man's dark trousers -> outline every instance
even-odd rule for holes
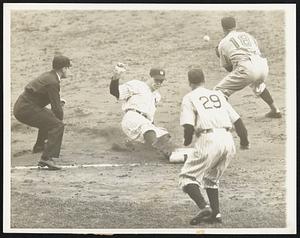
[[[62,141],[64,130],[64,126],[63,122],[56,117],[52,111],[46,108],[41,108],[31,103],[22,95],[21,95],[17,101],[14,107],[14,115],[16,119],[23,123],[32,127],[35,127],[39,129],[37,143],[42,143],[45,139],[49,139],[45,145],[43,153],[42,158],[46,159],[53,158],[57,158],[59,157]]]

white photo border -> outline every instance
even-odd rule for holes
[[[96,234],[156,234],[241,234],[296,234],[296,173],[296,150],[297,146],[296,141],[296,111],[297,113],[296,103],[296,4],[67,4],[63,4],[11,3],[4,3],[3,16],[3,47],[4,51],[3,58],[3,94],[4,98],[3,117],[4,128],[3,137],[3,208],[3,231],[7,233],[47,233]],[[11,221],[10,207],[11,175],[11,100],[10,74],[10,30],[11,16],[10,14],[12,10],[121,10],[205,10],[224,11],[228,10],[232,11],[245,10],[261,10],[265,11],[282,10],[285,12],[285,34],[286,56],[285,60],[286,66],[286,124],[286,132],[287,136],[286,145],[286,167],[287,171],[286,175],[286,210],[287,214],[286,219],[286,228],[246,229],[145,229],[13,229],[10,227]]]

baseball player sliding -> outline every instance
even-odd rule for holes
[[[125,64],[118,63],[115,68],[110,85],[110,93],[118,99],[118,100],[123,101],[122,109],[125,114],[121,123],[123,131],[129,138],[132,141],[140,142],[154,148],[162,153],[168,159],[175,147],[171,141],[171,136],[165,128],[159,127],[154,124],[154,117],[157,105],[160,101],[161,97],[157,89],[159,89],[165,79],[165,70],[158,68],[152,68],[150,71],[150,76],[147,81],[133,80],[127,82],[119,86],[119,80],[126,70]]]
[[[221,21],[222,26],[225,37],[220,42],[215,52],[220,59],[220,65],[230,72],[220,83],[216,85],[215,89],[222,91],[227,98],[233,93],[242,89],[249,85],[252,89],[256,96],[260,96],[269,106],[271,110],[264,116],[274,118],[281,118],[281,113],[275,104],[265,84],[265,80],[267,79],[269,69],[268,66],[267,59],[261,56],[260,50],[254,37],[245,32],[240,32],[236,31],[236,20],[232,17],[224,17]]]
[[[200,68],[193,68],[188,73],[188,80],[192,91],[185,95],[182,101],[182,105],[180,119],[180,125],[184,127],[184,146],[190,145],[193,139],[194,134],[196,138],[195,145],[195,153],[188,157],[181,170],[179,177],[179,183],[184,192],[188,194],[192,200],[196,203],[200,210],[198,214],[190,221],[190,225],[195,225],[201,222],[221,222],[221,216],[219,208],[219,199],[218,192],[219,180],[225,170],[236,152],[234,142],[230,130],[233,124],[240,139],[240,149],[249,149],[249,144],[247,135],[247,131],[241,119],[220,91],[210,90],[203,87],[205,80],[203,72]],[[208,205],[203,197],[199,188],[201,184],[206,190],[210,205]]]

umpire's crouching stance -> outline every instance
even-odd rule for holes
[[[39,129],[36,143],[33,149],[33,152],[43,152],[40,160],[38,164],[40,166],[55,170],[60,169],[54,162],[53,159],[59,157],[64,130],[63,115],[63,109],[61,104],[60,91],[60,82],[62,78],[66,78],[68,73],[68,68],[71,66],[70,59],[64,56],[60,55],[54,57],[52,64],[52,70],[41,75],[27,84],[24,90],[15,103],[13,113],[17,120],[25,124]],[[50,103],[51,105],[51,110],[47,109],[46,106]]]

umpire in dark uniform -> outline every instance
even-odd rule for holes
[[[39,166],[48,168],[54,170],[60,169],[60,167],[56,165],[53,159],[59,157],[64,130],[63,115],[63,110],[60,95],[60,83],[61,79],[66,78],[68,74],[68,70],[71,65],[70,59],[61,55],[59,55],[54,57],[52,64],[52,70],[41,75],[27,84],[25,87],[24,91],[17,100],[14,106],[13,113],[17,120],[29,126],[38,128],[38,134],[36,143],[33,148],[33,153],[42,152],[41,158],[38,164]],[[51,104],[51,110],[45,107],[49,104]]]

